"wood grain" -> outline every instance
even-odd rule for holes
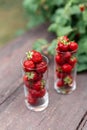
[[[52,36],[47,33],[46,29],[48,25],[49,24],[45,24],[27,33],[23,36],[14,41],[1,49],[0,50],[0,101],[0,130],[87,130],[87,81],[86,83],[87,77],[87,73],[79,74],[77,77],[77,90],[71,94],[69,95],[63,95],[57,94],[53,87],[54,87],[54,83],[53,66],[54,64],[52,59],[52,61],[49,68],[49,90],[50,100],[49,105],[47,109],[41,112],[33,112],[29,110],[25,107],[24,100],[23,85],[21,71],[20,59],[24,56],[25,52],[26,51],[32,47],[32,43],[38,38],[45,38],[49,39],[53,38]]]

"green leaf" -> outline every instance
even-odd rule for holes
[[[85,25],[87,25],[87,9],[85,9],[85,11],[83,13],[83,20]]]
[[[83,63],[87,64],[87,56],[84,52],[84,54],[80,55],[82,54],[78,55],[78,63],[85,64]]]
[[[56,23],[61,25],[62,26],[63,26],[67,23],[69,22],[69,18],[68,20],[67,17],[65,17],[61,15],[61,16],[55,18],[55,21]]]
[[[78,54],[85,53],[87,54],[87,37],[85,36],[84,36],[79,40],[78,44],[79,42],[79,47]]]
[[[50,25],[48,29],[48,31],[56,32],[55,31],[57,27],[57,24],[55,23],[54,23]]]
[[[48,42],[44,39],[38,39],[38,40],[34,42],[33,47],[33,49],[38,51],[41,52],[42,52],[43,48],[43,47],[48,45]]]
[[[42,16],[36,15],[38,16],[31,17],[31,18],[28,23],[27,26],[27,28],[33,28],[31,27],[38,26],[40,24],[44,23],[45,22],[45,18]]]
[[[64,0],[53,0],[52,3],[53,1],[55,5],[62,5],[64,2]]]
[[[31,13],[35,13],[37,10],[39,6],[39,3],[34,0],[24,0],[23,5],[27,12]]]
[[[72,32],[73,28],[72,30],[71,26],[63,26],[65,27],[61,26],[58,25],[57,32],[57,36],[60,36],[67,35]]]
[[[77,64],[77,71],[80,72],[87,70],[87,64]]]
[[[71,15],[74,15],[82,13],[81,12],[78,5],[75,5],[71,6],[69,10]]]
[[[50,55],[54,55],[55,53],[56,43],[57,45],[57,40],[55,40],[57,39],[53,40],[51,44],[50,44],[48,48],[48,52]]]
[[[85,24],[83,20],[80,20],[79,22],[78,20],[77,27],[80,34],[84,34],[86,32],[86,28]]]

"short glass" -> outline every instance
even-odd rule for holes
[[[73,92],[76,88],[76,66],[77,60],[76,55],[77,49],[76,51],[70,52],[64,52],[56,51],[56,53],[54,57],[54,64],[55,62],[54,67],[54,88],[58,93],[63,94],[69,94]],[[57,63],[56,56],[58,55],[62,56],[61,57],[60,61]],[[70,59],[68,59],[69,57],[70,54],[72,58]]]
[[[46,66],[44,66],[40,68],[37,69],[43,69],[43,71],[46,67],[46,71],[43,73],[38,73],[36,67],[35,69],[27,70],[27,72],[26,72],[24,67],[23,64],[23,63],[26,59],[26,58],[25,56],[21,62],[22,66],[22,70],[24,85],[25,102],[25,103],[28,109],[32,110],[33,111],[41,111],[45,109],[46,108],[47,108],[49,101],[48,86],[49,86],[48,83],[49,85],[48,80],[48,62],[49,62],[47,57],[43,55],[42,54],[43,60],[44,61],[46,62]],[[34,81],[31,79],[25,82],[24,80],[24,76],[25,77],[28,75],[32,75],[32,72],[37,73],[38,77],[39,78],[35,81]],[[38,87],[38,85],[41,85],[41,91]],[[36,86],[37,90],[35,88]]]

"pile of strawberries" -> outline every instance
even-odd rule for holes
[[[57,86],[58,88],[62,88],[68,86],[66,87],[70,87],[73,82],[73,78],[72,73],[75,66],[77,62],[77,57],[76,59],[75,53],[76,53],[78,48],[78,44],[76,42],[72,41],[71,42],[67,36],[63,36],[59,38],[58,41],[56,48],[56,53],[55,57],[56,65],[56,75],[58,79],[56,87]]]
[[[24,74],[23,79],[24,83],[28,90],[28,94],[27,99],[29,104],[30,103],[32,105],[36,104],[39,98],[41,98],[45,95],[46,91],[45,84],[45,80],[43,79],[43,75],[47,70],[47,64],[44,60],[42,55],[38,52],[34,50],[30,51],[26,53],[26,58],[23,63],[23,68],[25,73]]]

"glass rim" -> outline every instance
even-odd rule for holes
[[[46,65],[42,66],[44,67],[40,67],[38,69],[40,69],[41,69],[47,66],[48,66],[49,62],[48,56],[47,58],[45,55],[42,55],[42,58],[43,56],[46,60]],[[26,58],[27,59],[25,55],[21,60],[21,64],[23,68],[25,68],[23,64],[24,59]],[[30,68],[27,68],[27,71],[29,69],[29,71],[31,70],[32,71],[37,70],[37,69],[38,68],[28,69]]]

